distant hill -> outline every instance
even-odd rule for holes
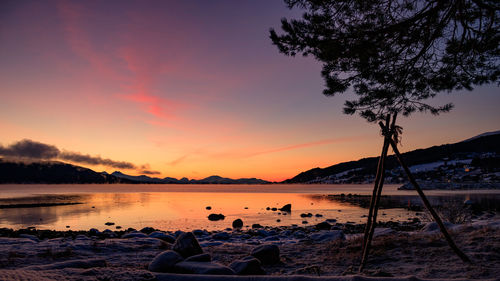
[[[53,161],[31,162],[32,163],[18,162],[10,162],[0,159],[0,183],[48,183],[52,184],[73,183],[80,183],[84,184],[95,183],[133,183],[131,181],[113,176],[106,173],[99,173],[90,169],[61,162]]]
[[[212,176],[202,179],[198,180],[183,178],[179,180],[175,178],[167,177],[162,179],[160,178],[156,178],[143,175],[139,176],[133,176],[127,175],[117,171],[115,171],[111,175],[121,178],[129,180],[134,181],[145,183],[152,183],[175,184],[266,184],[271,183],[264,180],[253,178],[249,178],[235,179],[225,178],[218,176]]]
[[[116,171],[111,174],[104,172],[99,173],[87,168],[56,161],[23,162],[21,161],[7,161],[0,158],[0,184],[15,183],[22,183],[26,184],[35,183],[58,184],[86,184],[97,183],[101,184],[122,183],[126,183],[139,184],[143,183],[154,184],[266,184],[270,182],[255,178],[233,179],[213,176],[198,180],[183,178],[179,180],[174,178],[167,177],[162,179],[160,178],[155,178],[143,175],[139,176],[132,176]]]
[[[421,165],[445,160],[450,161],[461,159],[469,159],[477,157],[482,154],[487,153],[500,154],[500,131],[495,131],[482,134],[457,143],[434,146],[424,149],[419,149],[402,154],[407,166]],[[379,157],[365,158],[355,161],[344,162],[324,168],[315,168],[301,173],[290,179],[283,181],[283,183],[299,183],[322,182],[321,179],[338,177],[349,174],[349,182],[366,182],[370,177],[376,173],[376,169]],[[386,166],[386,170],[390,170],[398,167],[399,165],[395,156],[391,155],[387,157]]]

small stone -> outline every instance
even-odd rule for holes
[[[287,204],[285,205],[281,208],[278,210],[285,212],[291,212],[291,204]]]
[[[186,258],[185,261],[189,261],[204,262],[211,262],[211,255],[207,253],[203,253],[203,254],[196,255]]]
[[[160,239],[169,243],[174,243],[176,239],[172,236],[165,233],[158,231],[156,231],[149,234],[149,237],[154,238]]]
[[[171,250],[169,250],[161,253],[156,256],[151,262],[148,267],[148,270],[154,272],[173,272],[174,265],[183,260],[181,256],[176,252]]]
[[[226,217],[222,214],[210,214],[208,217],[209,220],[212,221],[224,220],[225,218]]]
[[[315,214],[315,217],[323,217],[323,215],[321,214]]]
[[[263,228],[263,226],[259,224],[252,224],[252,227],[253,229],[258,228]]]
[[[207,206],[206,209],[207,210],[211,210],[213,208],[211,206]]]
[[[115,223],[113,222],[106,222],[105,225],[110,226],[115,225]]]
[[[237,260],[232,262],[229,266],[231,268],[239,275],[265,275],[266,273],[262,268],[259,260],[253,257],[246,257],[245,259]]]
[[[265,265],[270,264],[275,264],[279,262],[280,262],[280,254],[279,247],[276,245],[272,244],[270,245],[263,245],[259,246],[252,250],[251,255],[256,258],[263,264]]]
[[[149,234],[155,231],[155,229],[151,227],[145,227],[141,229],[140,232],[144,233]]]
[[[144,238],[148,237],[147,235],[141,232],[130,232],[132,233],[127,233],[121,236],[123,237],[120,237],[126,239],[129,238]]]
[[[216,233],[211,236],[213,238],[211,239],[218,240],[228,240],[232,237],[231,236],[229,233],[225,232],[218,232],[220,233]]]
[[[331,225],[327,222],[326,221],[319,223],[315,226],[317,228],[315,229],[322,230],[329,230],[331,229]]]
[[[184,261],[183,261],[175,264],[175,271],[179,273],[196,274],[219,275],[233,275],[236,273],[232,269],[226,266],[220,264],[209,262]]]
[[[241,219],[238,219],[234,220],[232,224],[233,228],[239,228],[243,227],[243,221]]]
[[[302,224],[308,224],[308,221],[304,220],[303,222],[302,220]]]
[[[277,211],[277,208],[271,208],[272,211]]]
[[[195,255],[201,254],[204,252],[203,251],[196,238],[191,232],[186,232],[181,234],[180,233],[171,249],[175,251],[185,258]]]

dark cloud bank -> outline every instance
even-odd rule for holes
[[[9,146],[5,146],[0,145],[0,156],[35,159],[42,160],[60,159],[77,163],[91,165],[102,165],[120,169],[141,169],[143,174],[159,174],[159,172],[144,169],[145,167],[149,167],[149,165],[145,165],[138,167],[132,163],[128,162],[111,160],[111,159],[102,158],[99,156],[93,156],[76,152],[62,151],[55,146],[34,141],[28,139],[24,139]]]

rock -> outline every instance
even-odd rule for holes
[[[185,258],[203,253],[203,251],[197,240],[193,234],[194,233],[188,232],[186,232],[181,234],[180,233],[171,249],[175,251]]]
[[[271,234],[267,231],[262,229],[260,229],[256,231],[257,235],[265,237],[269,236]]]
[[[36,242],[39,242],[39,238],[33,235],[27,234],[20,234],[19,237],[22,238],[26,238]]]
[[[331,229],[331,225],[327,222],[326,221],[319,223],[315,226],[317,228],[315,229],[322,230],[329,230]]]
[[[308,221],[304,220],[303,222],[302,220],[302,224],[308,224]]]
[[[182,261],[183,259],[177,252],[170,250],[161,253],[156,256],[155,257],[151,262],[148,267],[148,270],[154,272],[173,272],[174,268],[174,265]]]
[[[253,257],[246,257],[245,259],[237,260],[232,262],[229,266],[231,268],[235,271],[236,274],[241,275],[265,275],[266,273],[262,268],[259,260]]]
[[[218,240],[228,240],[232,237],[231,236],[229,233],[225,232],[218,232],[220,233],[216,233],[211,236],[213,238],[211,239]]]
[[[155,231],[155,229],[151,227],[145,227],[141,229],[140,232],[144,233],[149,234]]]
[[[321,214],[315,214],[315,217],[323,217],[323,215]]]
[[[238,219],[234,220],[232,224],[233,228],[239,228],[243,227],[243,221],[241,219]]]
[[[423,232],[437,232],[441,230],[436,222],[429,222],[420,230]],[[443,222],[443,223],[447,230],[450,230],[454,225],[448,222]]]
[[[211,206],[207,206],[206,209],[207,210],[211,210],[212,209]]]
[[[95,228],[92,228],[88,231],[90,235],[96,235],[100,234],[100,231],[99,230]]]
[[[259,224],[252,224],[252,227],[253,229],[258,228],[263,228],[263,226]]]
[[[390,235],[394,234],[396,231],[390,228],[375,228],[374,231],[374,237],[376,237]]]
[[[271,208],[270,207],[266,207],[266,210],[270,210]]]
[[[335,219],[327,219],[326,222],[330,222],[333,223],[338,221]]]
[[[132,233],[127,233],[121,236],[123,237],[120,237],[126,239],[129,238],[144,238],[148,237],[147,235],[141,232],[130,232]]]
[[[276,222],[281,222],[281,220],[279,219],[277,219]]]
[[[121,226],[116,226],[115,228],[117,229],[121,229],[123,227]]]
[[[200,245],[202,247],[207,247],[218,246],[224,244],[223,242],[210,242],[206,241],[208,242],[201,242]]]
[[[205,231],[198,229],[194,230],[193,229],[192,233],[197,236],[202,236],[207,234]]]
[[[211,255],[207,253],[203,253],[203,254],[196,255],[186,258],[185,261],[189,261],[204,262],[211,262]]]
[[[84,269],[100,267],[106,267],[107,265],[105,259],[75,259],[77,260],[72,260],[53,263],[49,264],[39,265],[34,265],[28,266],[21,268],[24,270],[31,270],[35,271],[48,270],[55,270],[69,268],[80,268]]]
[[[224,220],[225,216],[222,214],[210,214],[208,217],[209,220],[212,221]]]
[[[310,234],[309,238],[314,241],[317,242],[322,243],[335,241],[340,240],[345,240],[345,236],[343,232],[344,231],[338,230],[324,231],[324,230],[316,233]]]
[[[279,209],[275,208],[271,208],[272,211],[277,211]]]
[[[106,222],[105,225],[110,226],[115,225],[115,223],[113,222]]]
[[[226,266],[220,264],[209,262],[184,261],[183,261],[175,264],[175,272],[181,273],[194,274],[222,275],[233,275],[236,273],[232,269]]]
[[[176,239],[172,236],[165,233],[158,231],[156,231],[149,234],[149,237],[154,238],[160,239],[167,242],[172,243],[174,243]]]
[[[299,215],[303,218],[306,217],[312,217],[313,216],[312,213],[303,213]]]
[[[287,204],[285,205],[281,208],[278,210],[285,212],[291,212],[291,204]]]
[[[252,250],[251,255],[259,260],[262,264],[266,265],[269,264],[275,264],[279,262],[280,262],[280,253],[279,248],[277,245],[271,244],[269,245],[263,245],[259,246]]]

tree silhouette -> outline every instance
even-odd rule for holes
[[[387,114],[399,112],[406,116],[416,111],[428,111],[433,114],[449,111],[453,107],[451,103],[439,106],[433,106],[423,102],[440,92],[464,89],[472,90],[474,86],[498,81],[500,74],[499,60],[500,54],[499,15],[500,3],[496,0],[335,0],[285,0],[289,8],[298,7],[306,10],[301,19],[282,19],[283,34],[278,34],[274,29],[270,29],[270,37],[281,53],[291,56],[301,54],[305,56],[312,55],[323,64],[322,75],[325,81],[324,95],[331,96],[352,88],[359,98],[345,102],[344,112],[348,114],[358,113],[369,121],[384,120]]]
[[[395,124],[398,112],[408,116],[416,111],[438,114],[452,109],[452,103],[436,106],[425,103],[427,99],[434,97],[440,92],[464,89],[472,90],[475,85],[499,82],[500,72],[500,3],[496,0],[284,0],[290,8],[298,7],[306,10],[301,19],[282,19],[283,34],[278,35],[275,30],[270,29],[270,37],[281,53],[291,56],[301,54],[305,56],[312,55],[323,64],[322,75],[325,81],[324,95],[334,95],[352,88],[360,98],[345,102],[344,113],[351,114],[358,113],[370,122],[378,121],[384,137],[384,142],[377,169],[363,243],[360,272],[365,265],[375,228],[379,203],[385,175],[385,159],[391,146],[399,162],[452,249],[465,262],[470,262],[469,258],[456,246],[440,218],[432,207],[402,158],[397,146],[401,128]]]

